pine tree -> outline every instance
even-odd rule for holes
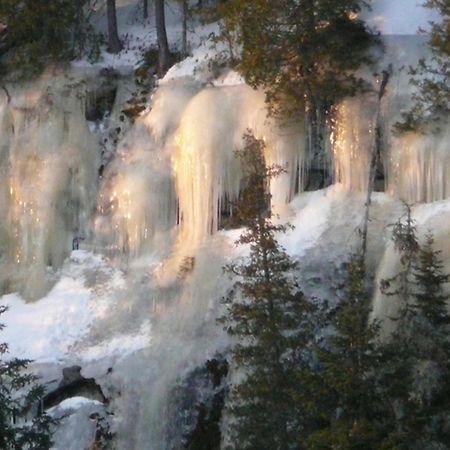
[[[321,370],[316,379],[315,406],[317,418],[317,429],[308,436],[306,449],[370,449],[381,448],[382,443],[391,432],[393,427],[393,416],[384,386],[380,381],[379,373],[380,365],[385,357],[383,347],[379,342],[379,322],[369,320],[370,310],[370,300],[365,283],[365,274],[364,257],[354,255],[348,267],[347,293],[332,323],[334,330],[326,345],[319,349],[318,353]]]
[[[92,11],[90,7],[90,0],[1,0],[0,5],[0,23],[5,26],[0,36],[0,78],[8,77],[8,81],[15,81],[19,78],[33,76],[41,72],[46,65],[54,62],[67,61],[86,53],[93,59],[98,55],[99,37],[94,31],[89,21],[89,17]]]
[[[417,88],[417,92],[413,97],[413,107],[403,115],[402,121],[396,124],[396,129],[401,132],[417,130],[423,132],[431,129],[445,125],[450,113],[450,0],[426,0],[425,6],[437,11],[441,17],[440,21],[432,23],[431,35],[428,43],[432,56],[430,60],[421,59],[417,67],[410,69],[411,81]]]
[[[415,262],[420,248],[417,236],[417,230],[415,222],[412,216],[411,205],[404,203],[405,212],[403,216],[399,218],[393,227],[392,238],[395,250],[400,254],[400,270],[395,276],[381,281],[381,291],[388,296],[394,296],[400,300],[400,309],[401,311],[397,320],[403,321],[404,325],[399,328],[404,328],[409,319],[409,316],[412,311],[411,306],[411,294],[413,267]]]
[[[450,296],[445,290],[445,285],[450,281],[450,275],[443,272],[443,265],[440,255],[441,251],[433,250],[434,238],[429,234],[424,245],[419,250],[417,260],[414,265],[413,277],[414,287],[413,299],[416,315],[414,319],[413,338],[415,353],[414,380],[411,397],[412,403],[412,423],[409,429],[414,431],[416,449],[427,445],[441,446],[450,443],[450,419],[447,414],[450,409],[450,342],[449,337],[450,327],[449,302]]]
[[[450,324],[450,318],[447,307],[450,296],[444,293],[443,285],[449,282],[450,278],[449,274],[443,272],[443,264],[440,258],[441,252],[433,249],[434,239],[432,235],[428,234],[426,238],[426,244],[419,249],[417,261],[414,266],[414,279],[417,287],[414,296],[416,300],[417,307],[420,312],[429,323],[434,326],[446,325]]]
[[[363,0],[256,0],[252,1],[230,0],[220,6],[224,24],[222,38],[228,42],[234,41],[242,53],[238,59],[235,51],[232,57],[238,60],[237,67],[251,86],[264,88],[272,113],[305,118],[308,124],[310,150],[313,155],[324,153],[324,131],[331,106],[343,98],[355,94],[367,86],[355,73],[360,66],[372,62],[368,50],[378,41],[359,17],[360,12],[369,3]]]
[[[444,286],[449,280],[449,275],[444,273],[439,251],[433,250],[433,237],[429,234],[423,247],[418,244],[416,227],[411,215],[411,209],[407,207],[406,220],[400,219],[394,227],[394,241],[397,249],[400,253],[402,268],[398,275],[389,280],[388,285],[396,284],[390,293],[400,300],[400,309],[395,321],[396,328],[388,345],[390,356],[385,365],[384,372],[388,375],[389,395],[396,405],[396,434],[397,442],[407,449],[442,448],[450,439],[448,411],[450,407],[450,356],[448,300],[449,296],[445,293]]]
[[[39,402],[45,394],[43,386],[36,383],[37,377],[27,370],[31,361],[26,359],[12,358],[4,359],[8,351],[8,345],[4,343],[0,345],[0,449],[5,450],[48,450],[52,447],[51,434],[52,419],[44,413],[36,416]],[[28,415],[32,413],[35,417],[22,423],[18,422]],[[0,305],[0,315],[6,311],[6,307]],[[0,330],[4,327],[0,323]]]
[[[230,423],[229,448],[242,449],[279,449],[298,448],[298,431],[301,426],[300,419],[294,400],[294,393],[301,388],[296,381],[296,373],[306,352],[306,346],[311,338],[311,328],[308,318],[313,306],[301,294],[288,274],[296,265],[276,241],[275,234],[286,231],[286,226],[273,224],[271,218],[268,185],[271,178],[281,171],[276,167],[266,167],[263,155],[264,142],[255,139],[250,133],[244,136],[245,148],[238,152],[245,174],[244,187],[237,209],[240,217],[247,227],[238,240],[237,245],[249,245],[249,256],[242,261],[228,266],[227,270],[237,278],[234,288],[234,294],[227,299],[228,313],[222,320],[235,343],[232,349],[233,364],[238,373],[227,404]]]
[[[400,256],[400,269],[393,277],[381,281],[380,288],[383,293],[398,303],[399,307],[395,317],[388,317],[395,328],[385,345],[387,357],[381,369],[381,373],[388,392],[388,397],[394,406],[395,418],[395,429],[389,438],[401,449],[410,448],[414,441],[413,430],[411,424],[416,412],[411,401],[411,393],[414,380],[414,370],[416,363],[416,349],[414,340],[416,321],[416,311],[412,304],[413,288],[413,269],[420,247],[417,235],[417,229],[415,221],[412,217],[411,205],[404,203],[405,212],[396,222],[393,227],[392,238],[395,249]]]

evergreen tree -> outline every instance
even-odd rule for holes
[[[0,78],[8,75],[13,82],[21,77],[32,76],[38,73],[49,63],[69,60],[80,56],[86,51],[90,57],[95,58],[98,54],[99,39],[89,22],[90,9],[88,0],[1,0],[0,5],[0,22],[4,28],[0,36]]]
[[[411,397],[411,414],[412,418],[409,429],[413,432],[415,447],[417,449],[433,445],[438,448],[450,443],[450,419],[448,413],[450,409],[450,345],[449,336],[450,328],[449,301],[450,297],[443,287],[450,281],[450,275],[443,272],[443,265],[439,251],[433,249],[434,241],[432,235],[428,235],[425,244],[420,248],[413,270],[413,280],[415,287],[412,300],[416,311],[412,332],[415,352],[415,359]]]
[[[397,276],[390,279],[388,285],[396,282],[392,291],[401,302],[400,310],[395,322],[396,328],[388,345],[391,357],[387,360],[385,370],[390,376],[390,397],[396,403],[396,438],[401,447],[409,449],[436,448],[445,448],[450,439],[448,412],[450,408],[450,357],[448,300],[449,296],[445,293],[444,286],[449,280],[449,275],[444,273],[439,251],[433,250],[433,238],[429,234],[424,245],[420,247],[416,234],[416,228],[408,206],[405,220],[399,220],[394,228],[394,241],[401,256],[402,268]]]
[[[232,355],[237,374],[227,405],[230,422],[229,448],[244,449],[280,449],[299,448],[298,440],[301,418],[294,402],[295,392],[302,388],[297,384],[296,373],[306,352],[306,347],[312,336],[308,317],[313,307],[298,290],[288,273],[295,268],[295,264],[276,241],[275,234],[286,231],[286,226],[273,224],[271,218],[268,185],[271,178],[281,171],[276,167],[266,167],[263,154],[264,143],[256,139],[250,134],[245,134],[245,148],[238,152],[245,174],[244,187],[238,207],[238,214],[247,227],[238,240],[237,245],[249,245],[249,256],[242,261],[229,265],[226,269],[237,278],[234,288],[234,294],[228,300],[228,314],[221,320],[235,340]]]
[[[440,21],[432,23],[431,35],[428,44],[431,50],[432,56],[430,60],[421,59],[417,68],[411,68],[410,72],[412,76],[411,83],[417,87],[417,92],[413,97],[413,107],[408,112],[404,113],[402,121],[395,126],[399,132],[418,130],[423,132],[430,129],[430,125],[439,126],[447,120],[450,114],[450,0],[426,0],[425,6],[436,10],[441,16]]]
[[[14,358],[6,359],[4,358],[8,351],[8,345],[4,343],[0,345],[0,449],[5,450],[47,450],[51,448],[51,431],[52,419],[44,413],[36,416],[37,406],[45,393],[42,385],[36,384],[37,377],[27,371],[30,360]],[[27,414],[33,414],[34,418],[24,421]],[[0,315],[6,311],[6,307],[0,305]],[[0,323],[0,330],[4,327]]]
[[[391,432],[394,425],[393,416],[386,390],[379,376],[380,364],[385,358],[383,346],[379,342],[379,322],[369,320],[370,310],[370,300],[365,283],[365,274],[364,257],[355,255],[348,266],[347,293],[332,323],[334,332],[318,352],[321,370],[316,379],[315,399],[314,403],[317,417],[317,429],[308,436],[306,449],[369,449],[382,448],[382,443]]]
[[[450,317],[448,311],[448,301],[450,296],[444,292],[443,285],[449,282],[450,278],[449,274],[443,272],[443,264],[440,256],[441,252],[433,249],[434,241],[433,235],[429,234],[426,238],[426,244],[419,249],[417,261],[414,266],[414,279],[417,287],[413,297],[416,299],[416,307],[427,321],[434,326],[446,325],[450,324]]]
[[[394,296],[400,300],[401,307],[400,308],[401,312],[397,320],[403,321],[404,325],[399,328],[404,328],[409,319],[409,315],[412,311],[411,304],[413,266],[415,262],[420,248],[417,236],[417,230],[415,222],[412,217],[411,206],[404,202],[405,213],[393,226],[392,238],[395,250],[400,254],[400,270],[395,276],[381,281],[381,291],[388,296]]]
[[[228,0],[219,6],[224,20],[224,31],[221,37],[228,42],[234,41],[241,52],[237,62],[237,67],[251,86],[265,88],[267,99],[273,113],[299,116],[306,119],[308,124],[310,149],[313,156],[324,151],[324,130],[332,105],[347,96],[353,95],[365,87],[365,82],[354,73],[360,66],[372,62],[368,50],[378,41],[359,17],[360,12],[369,2],[362,0]]]
[[[412,215],[411,206],[404,203],[405,212],[393,226],[392,239],[395,249],[400,256],[400,270],[393,277],[381,281],[380,288],[383,293],[400,304],[395,317],[388,317],[395,329],[385,345],[387,357],[384,362],[381,371],[388,393],[388,397],[394,406],[395,420],[395,428],[389,438],[397,445],[392,448],[409,449],[413,445],[414,439],[411,423],[417,413],[411,401],[411,393],[414,380],[414,370],[416,363],[416,349],[414,340],[416,320],[416,311],[412,304],[413,288],[413,269],[420,247],[417,235],[417,227]]]

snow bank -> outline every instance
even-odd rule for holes
[[[102,321],[112,309],[117,308],[120,301],[118,294],[124,287],[124,278],[120,271],[109,266],[104,258],[83,250],[73,252],[62,268],[59,280],[54,287],[44,298],[34,303],[26,303],[18,294],[9,294],[0,298],[0,304],[6,305],[9,309],[0,319],[6,326],[0,337],[0,341],[9,343],[11,354],[17,357],[28,358],[40,363],[55,363],[74,358],[84,361],[109,357],[122,357],[148,345],[150,340],[150,326],[147,321],[134,333],[129,334],[123,333],[106,342],[97,337],[97,341],[82,342],[88,335],[93,324]]]

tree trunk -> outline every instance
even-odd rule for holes
[[[188,0],[182,0],[182,56],[185,57],[187,56],[187,31],[188,9]]]
[[[148,0],[143,0],[143,18],[146,19],[148,18]]]
[[[378,95],[377,110],[375,120],[374,140],[372,148],[371,161],[369,170],[369,174],[364,216],[363,223],[363,227],[361,233],[361,240],[362,238],[361,249],[362,257],[365,258],[367,250],[368,225],[370,220],[370,211],[371,199],[375,183],[376,169],[378,164],[381,160],[381,140],[382,136],[381,129],[381,102],[386,90],[386,88],[390,75],[390,68],[382,72],[382,79]]]
[[[118,34],[117,23],[116,8],[116,4],[115,0],[107,0],[107,11],[108,33],[108,51],[111,53],[116,54],[120,52],[122,48],[122,44],[119,38]]]
[[[158,54],[159,58],[158,65],[158,73],[161,78],[164,75],[169,67],[171,57],[168,42],[165,23],[165,19],[164,0],[155,0],[155,16],[157,36],[158,46]]]

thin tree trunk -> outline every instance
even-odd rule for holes
[[[148,18],[148,0],[143,0],[143,18],[146,19]]]
[[[116,4],[115,0],[107,0],[107,11],[108,33],[108,51],[115,54],[120,52],[122,48],[122,44],[119,38],[118,33],[117,25]]]
[[[378,94],[377,111],[375,121],[374,140],[372,148],[367,191],[365,206],[365,212],[363,222],[363,227],[361,233],[362,245],[361,249],[362,257],[365,258],[367,250],[367,244],[368,226],[370,219],[370,213],[371,197],[374,189],[377,165],[381,160],[381,140],[382,136],[381,129],[381,102],[386,90],[390,75],[390,70],[384,70],[382,73],[382,80]]]
[[[182,0],[182,56],[185,57],[187,56],[187,31],[188,9],[188,0]]]
[[[163,76],[167,70],[170,64],[171,57],[168,42],[165,23],[165,19],[164,0],[155,0],[155,16],[157,36],[158,46],[158,56],[159,54],[158,68],[159,76]]]

